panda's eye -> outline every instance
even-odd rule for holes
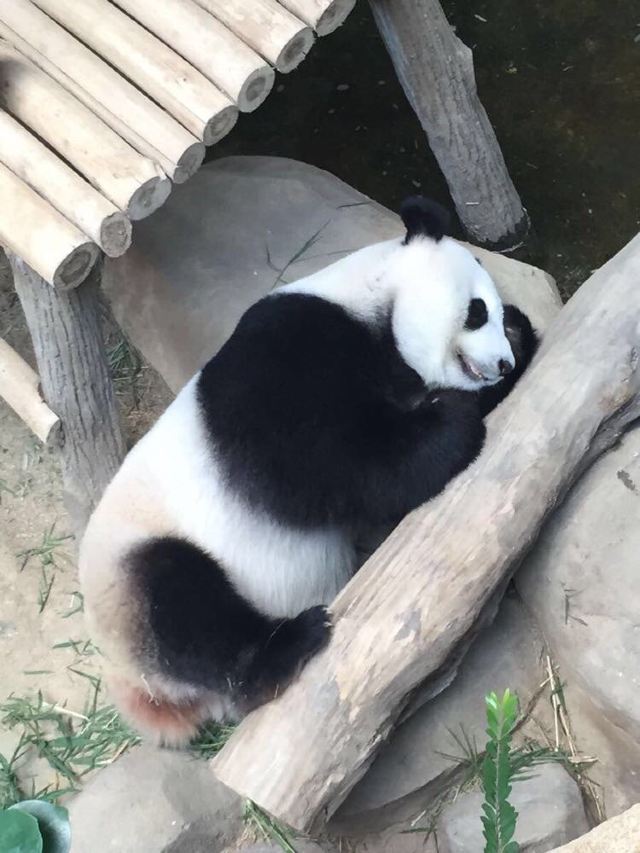
[[[485,302],[479,298],[474,298],[469,302],[467,317],[465,323],[465,329],[474,330],[481,328],[488,321],[488,314]]]

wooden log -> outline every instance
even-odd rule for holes
[[[121,72],[208,146],[217,142],[231,130],[237,121],[238,111],[227,95],[223,93],[200,72],[153,35],[106,0],[34,0],[35,4]]]
[[[277,699],[247,717],[212,764],[219,779],[289,825],[306,832],[331,815],[364,772],[415,689],[446,670],[495,590],[512,574],[548,515],[578,475],[619,437],[624,428],[640,416],[640,302],[636,296],[640,271],[640,235],[585,283],[549,327],[536,359],[508,399],[488,419],[488,439],[479,459],[450,485],[444,494],[407,516],[337,598],[334,607],[335,630],[329,647],[305,667],[299,679]]]
[[[342,24],[355,6],[355,0],[280,0],[281,4],[314,29],[318,36],[323,36],[332,32]]]
[[[171,183],[157,165],[134,150],[109,127],[54,80],[45,74],[15,49],[6,43],[0,43],[0,89],[6,110],[44,140],[70,163],[92,184],[133,220],[140,219],[155,211],[167,198],[171,189]]]
[[[27,260],[40,276],[56,288],[63,290],[75,287],[87,277],[99,254],[98,246],[88,240],[86,236],[1,162],[0,163],[0,223],[0,244]]]
[[[477,94],[472,52],[453,32],[438,0],[369,0],[375,19],[405,93],[427,135],[430,146],[447,181],[460,221],[473,242],[498,250],[514,249],[523,242],[529,228],[529,220],[510,177],[493,128]]]
[[[82,534],[90,513],[125,456],[125,445],[120,428],[115,398],[102,336],[98,290],[100,270],[98,264],[90,277],[74,291],[59,292],[52,289],[20,259],[10,253],[9,258],[13,270],[15,287],[21,302],[32,338],[45,400],[61,419],[63,434],[59,453],[63,478],[64,496],[76,533]]]
[[[128,218],[7,113],[0,111],[0,161],[103,249],[108,256],[117,257],[123,254],[131,244],[131,224]]]
[[[287,73],[297,67],[304,58],[313,44],[314,36],[313,30],[297,18],[275,0],[252,0],[249,13],[243,0],[196,0],[199,4],[217,18],[276,67],[279,72]]]
[[[40,394],[40,381],[37,373],[0,337],[0,395],[43,443],[49,446],[55,446],[60,440],[60,421],[56,414],[47,406]]]
[[[154,0],[113,0],[117,5],[156,35],[199,70],[231,98],[242,112],[252,112],[266,99],[274,84],[275,74],[272,68],[253,50],[218,20],[191,0],[163,0],[162,4]]]
[[[0,34],[39,67],[57,81],[139,152],[150,159],[155,160],[175,183],[181,183],[194,174],[203,162],[205,150],[203,143],[126,79],[28,0],[13,0],[0,8]]]

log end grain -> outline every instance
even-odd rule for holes
[[[171,181],[165,177],[153,177],[143,183],[133,194],[130,199],[126,212],[131,220],[137,220],[145,218],[157,210],[167,199],[171,191]]]
[[[322,14],[316,23],[315,30],[318,36],[324,36],[329,34],[342,25],[355,6],[355,0],[334,0]]]
[[[203,133],[203,141],[206,146],[212,145],[218,142],[232,130],[236,123],[238,118],[238,109],[234,106],[227,106],[215,114],[206,124]]]
[[[100,229],[100,246],[107,256],[112,257],[119,257],[128,249],[131,244],[132,232],[131,222],[122,212],[118,211],[105,218],[101,224]]]
[[[206,149],[202,143],[196,142],[187,148],[179,158],[172,176],[174,183],[179,184],[183,183],[193,176],[203,163]]]
[[[237,97],[237,105],[239,110],[243,112],[251,112],[258,108],[265,100],[271,91],[275,81],[275,71],[267,64],[263,65],[248,76]]]
[[[315,39],[313,31],[310,27],[302,27],[283,47],[278,56],[276,62],[276,69],[282,73],[287,73],[295,69],[303,60],[311,48]]]
[[[70,290],[76,287],[85,280],[97,260],[99,253],[98,245],[88,241],[77,246],[59,263],[54,272],[51,283],[56,289],[65,290]]]

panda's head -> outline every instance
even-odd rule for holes
[[[389,256],[389,274],[393,282],[392,326],[397,345],[407,363],[418,372],[427,385],[473,390],[494,384],[515,367],[515,359],[503,325],[503,305],[491,277],[471,252],[446,235],[449,214],[437,204],[421,197],[413,197],[403,203],[401,214],[406,230],[406,237]]]

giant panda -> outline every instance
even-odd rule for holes
[[[131,450],[91,517],[80,548],[80,578],[92,634],[106,658],[106,676],[116,705],[140,730],[171,746],[187,742],[206,719],[235,720],[284,689],[305,662],[327,644],[331,629],[327,607],[358,567],[358,539],[372,529],[392,526],[408,512],[436,495],[479,454],[485,435],[483,418],[509,391],[533,355],[538,339],[525,314],[502,304],[490,276],[471,252],[446,235],[446,213],[433,202],[417,197],[402,205],[405,236],[364,248],[318,272],[271,293],[247,310],[226,344],[184,388],[146,436]]]

